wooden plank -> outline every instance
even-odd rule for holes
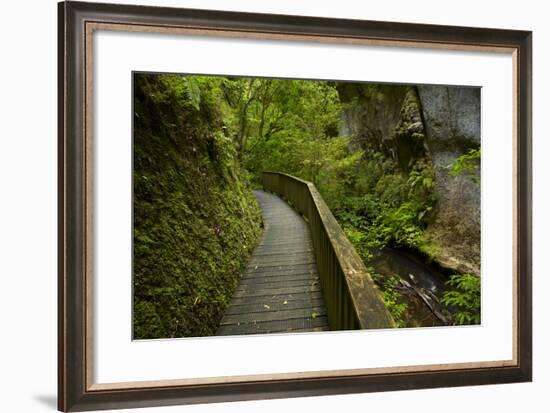
[[[282,264],[289,261],[294,262],[298,261],[311,262],[315,262],[315,257],[312,252],[308,251],[301,251],[297,252],[289,253],[269,254],[264,254],[258,255],[254,254],[250,261],[250,267],[257,263],[261,263],[264,265],[269,265],[273,263],[281,265]]]
[[[318,278],[316,271],[311,270],[308,272],[302,272],[290,274],[283,272],[258,273],[250,275],[245,273],[241,279],[241,283],[245,283],[249,281],[257,280],[259,282],[271,282],[274,278],[289,279],[293,279]]]
[[[221,324],[222,325],[233,325],[249,323],[257,323],[259,322],[283,320],[314,318],[320,316],[326,316],[326,307],[308,307],[310,308],[273,311],[268,311],[252,313],[244,313],[225,316]]]
[[[271,301],[269,303],[257,302],[241,305],[231,305],[225,314],[226,315],[247,313],[250,312],[259,312],[265,309],[265,305],[268,305],[270,310],[277,311],[281,310],[300,309],[307,308],[324,306],[324,299],[313,299],[309,298],[302,300],[293,300]]]
[[[283,295],[303,294],[317,292],[321,292],[321,287],[318,285],[314,286],[287,287],[279,288],[274,288],[268,289],[258,288],[251,290],[237,290],[234,294],[235,298],[249,297],[253,297]]]
[[[299,285],[298,282],[314,281],[318,281],[318,277],[314,274],[306,273],[307,274],[295,275],[280,275],[273,277],[256,276],[241,279],[240,285],[247,285],[267,283],[276,283],[274,282],[284,283],[289,286],[293,285]]]
[[[285,275],[290,276],[295,275],[308,274],[317,275],[317,269],[315,265],[308,264],[308,265],[287,266],[283,266],[274,268],[261,268],[261,267],[250,269],[245,271],[242,277],[269,276],[276,276]]]
[[[318,327],[312,328],[302,329],[296,328],[294,329],[290,332],[288,333],[295,333],[314,332],[321,332],[330,331],[330,329],[327,324],[327,326]]]
[[[258,276],[257,278],[249,280],[245,283],[241,283],[235,291],[236,292],[240,290],[246,290],[259,289],[263,290],[268,289],[275,289],[295,287],[304,287],[320,285],[319,279],[316,277],[312,277],[304,279],[285,281],[278,278],[274,277],[275,279],[271,282],[265,282],[265,279],[260,278],[257,282]]]
[[[249,262],[249,266],[245,269],[247,270],[270,269],[275,268],[284,267],[282,266],[291,267],[295,267],[301,265],[311,265],[316,263],[315,258],[313,257],[301,257],[299,258],[282,258],[278,260],[254,260]]]
[[[319,299],[323,299],[323,294],[319,291],[317,292],[302,293],[290,294],[268,295],[263,297],[261,301],[257,299],[252,300],[250,297],[234,297],[231,302],[230,306],[239,305],[251,304],[256,303],[264,303],[268,304],[277,302],[284,303],[285,301],[290,302],[296,300]]]
[[[310,292],[312,288],[314,291],[321,290],[320,282],[317,280],[312,280],[310,281],[304,281],[290,285],[287,283],[264,283],[240,285],[234,292],[234,297],[247,296],[251,297],[269,295],[278,295],[282,289],[287,293],[293,294],[295,292]],[[275,291],[275,294],[271,293]]]
[[[323,316],[320,317],[303,319],[282,320],[241,324],[239,325],[224,325],[219,328],[216,335],[230,335],[253,334],[282,333],[285,332],[291,332],[295,330],[306,331],[310,331],[319,327],[324,327],[328,325],[327,317]]]
[[[268,259],[273,258],[284,256],[291,256],[310,255],[310,257],[313,253],[313,249],[302,249],[304,250],[288,249],[284,250],[278,247],[275,251],[269,249],[264,252],[256,250],[254,256],[255,258],[264,257]]]
[[[308,241],[304,241],[302,242],[274,242],[267,244],[259,243],[255,251],[258,251],[258,253],[268,250],[269,251],[273,251],[275,247],[282,252],[288,250],[294,251],[299,248],[311,249],[313,246],[312,242]]]
[[[316,268],[315,261],[312,262],[296,264],[292,265],[293,264],[274,265],[264,266],[257,264],[253,266],[247,267],[246,272],[258,272],[279,271],[290,271],[294,270],[294,271],[306,268]]]

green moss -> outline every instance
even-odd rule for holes
[[[429,261],[436,261],[441,255],[441,246],[437,242],[433,240],[424,232],[421,241],[418,243],[417,248],[427,259]]]
[[[191,83],[181,76],[138,75],[134,76],[134,163],[133,178],[134,200],[134,255],[133,259],[134,293],[134,339],[192,336],[205,336],[214,334],[261,230],[261,214],[247,179],[240,168],[232,140],[224,135],[224,126],[215,84],[219,79],[195,78]]]

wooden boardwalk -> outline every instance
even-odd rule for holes
[[[275,195],[262,191],[254,191],[262,210],[264,223],[264,233],[252,255],[237,289],[217,331],[217,335],[260,334],[264,333],[320,331],[328,330],[326,310],[319,282],[309,227],[302,217],[285,202]]]

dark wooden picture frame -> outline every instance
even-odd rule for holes
[[[532,33],[527,31],[458,27],[305,17],[91,3],[63,2],[58,5],[58,58],[59,192],[58,266],[59,270],[58,349],[58,408],[62,411],[76,411],[307,396],[531,381],[532,372],[531,223],[531,41]],[[371,43],[393,45],[490,51],[507,49],[513,54],[515,65],[515,203],[514,262],[516,315],[514,345],[516,352],[514,362],[490,365],[472,364],[467,366],[416,370],[411,368],[374,374],[336,375],[313,377],[283,377],[271,380],[251,380],[225,383],[191,384],[157,382],[133,387],[95,386],[91,380],[91,245],[91,121],[88,110],[91,100],[90,58],[89,52],[93,30],[102,27],[125,31],[179,32],[194,31],[219,33],[219,35],[292,39],[367,44]]]

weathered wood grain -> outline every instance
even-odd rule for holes
[[[299,309],[315,307],[320,307],[324,305],[324,300],[322,299],[309,298],[309,299],[286,300],[286,305],[285,300],[266,303],[256,303],[239,305],[239,304],[232,305],[226,312],[225,315],[240,314],[245,314],[251,312],[255,312],[264,311],[266,305],[268,305],[272,311],[281,311],[293,309]]]
[[[320,291],[316,292],[308,292],[292,294],[287,294],[271,295],[261,296],[264,298],[261,300],[255,300],[255,302],[271,305],[274,303],[280,303],[284,305],[285,302],[289,303],[295,300],[310,300],[323,299],[323,294]],[[228,310],[230,310],[232,306],[239,305],[243,305],[250,302],[248,297],[234,297]]]
[[[222,325],[218,330],[218,335],[232,335],[253,334],[257,334],[293,332],[299,330],[300,332],[313,331],[320,327],[328,327],[328,322],[326,316],[311,318],[299,318],[287,320],[274,320],[262,322],[254,322],[226,325]]]

